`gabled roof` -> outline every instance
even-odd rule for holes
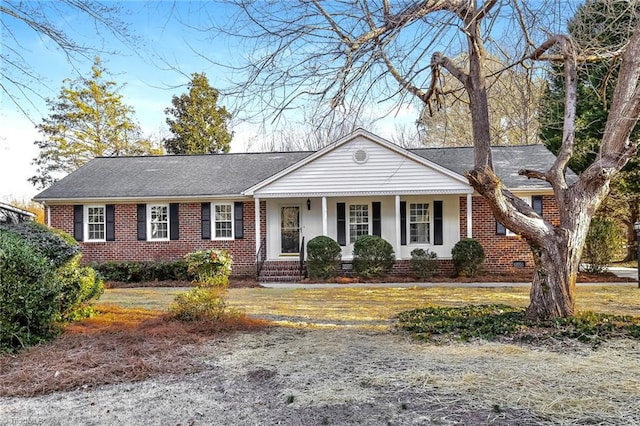
[[[95,158],[39,194],[34,199],[38,201],[73,200],[133,199],[191,198],[225,196],[237,196],[250,186],[267,178],[311,154],[313,152],[288,152],[286,153],[258,153],[199,155],[183,155],[136,157],[105,157]]]
[[[464,172],[473,168],[473,147],[404,149],[366,131],[360,129],[320,151],[268,153],[249,153],[233,154],[120,157],[101,157],[92,160],[36,196],[35,201],[61,202],[65,201],[171,199],[191,199],[223,197],[237,197],[243,194],[251,194],[252,190],[308,163],[358,136],[362,136],[431,168],[439,170],[457,180],[464,181]],[[544,146],[540,145],[493,147],[493,157],[495,170],[508,188],[520,190],[550,188],[545,182],[518,176],[518,170],[524,168],[546,170],[556,158]]]

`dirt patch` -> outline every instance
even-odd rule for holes
[[[283,425],[368,424],[469,424],[524,425],[568,423],[575,424],[618,424],[623,418],[626,425],[640,422],[640,404],[637,400],[638,375],[632,373],[640,361],[640,350],[626,340],[596,351],[584,348],[581,354],[548,352],[541,349],[495,343],[454,343],[438,346],[414,341],[399,333],[349,328],[306,328],[276,327],[257,333],[239,333],[207,341],[194,355],[201,368],[190,374],[167,374],[141,382],[114,384],[30,398],[0,398],[0,414],[6,421],[58,424],[279,424]]]

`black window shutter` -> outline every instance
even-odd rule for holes
[[[83,230],[84,226],[83,219],[83,205],[74,205],[73,233],[74,238],[78,241],[83,241]]]
[[[147,238],[146,233],[147,235],[146,216],[146,204],[137,204],[137,240],[146,240]]]
[[[540,195],[536,195],[532,196],[532,207],[535,212],[542,217],[543,215],[543,197]]]
[[[234,239],[240,239],[244,238],[244,223],[243,219],[244,203],[242,202],[234,202]]]
[[[376,236],[381,237],[381,202],[372,202],[372,233]]]
[[[170,240],[179,240],[179,203],[171,203],[169,206],[169,216]]]
[[[341,247],[346,245],[346,207],[345,203],[337,203],[336,207],[337,207],[336,213],[337,221],[337,241]]]
[[[496,234],[499,235],[506,235],[506,227],[496,220]]]
[[[201,239],[211,239],[211,203],[201,203]]]
[[[434,201],[434,238],[433,245],[443,245],[443,201]]]
[[[406,205],[406,201],[401,201],[400,204],[400,223],[401,241],[401,245],[407,245],[407,228]]]
[[[106,205],[106,241],[115,241],[115,205]]]

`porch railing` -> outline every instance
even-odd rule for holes
[[[305,273],[304,269],[305,249],[305,240],[304,236],[302,237],[301,246],[299,252],[300,253],[299,274],[299,280],[301,281],[304,277]]]
[[[256,254],[256,279],[258,280],[260,276],[262,269],[263,266],[266,259],[266,238],[263,238]]]

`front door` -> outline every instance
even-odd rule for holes
[[[286,206],[281,208],[281,254],[298,254],[300,247],[300,208],[297,206]]]

